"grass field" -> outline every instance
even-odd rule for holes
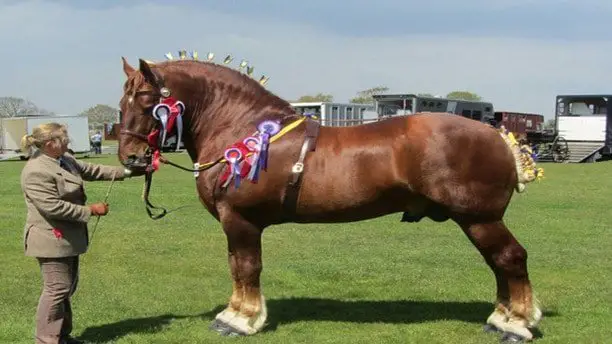
[[[495,291],[494,278],[474,247],[452,222],[440,224],[428,220],[415,224],[399,223],[399,214],[359,223],[332,225],[283,225],[269,228],[264,236],[263,290],[268,300],[269,324],[266,332],[249,338],[224,338],[206,329],[214,315],[224,307],[232,289],[226,257],[226,241],[219,225],[197,201],[192,174],[165,166],[155,175],[151,202],[169,207],[190,205],[158,221],[148,219],[141,198],[142,178],[115,183],[109,199],[111,212],[101,219],[89,252],[82,257],[79,289],[74,297],[75,325],[74,335],[93,342],[110,343],[498,343],[498,336],[482,333],[482,324],[491,311]],[[515,195],[505,221],[529,253],[530,277],[546,313],[540,327],[539,343],[612,343],[612,218],[610,208],[612,184],[612,163],[584,165],[544,164],[546,180],[528,185],[526,193]],[[33,343],[34,315],[42,284],[35,259],[23,256],[22,237],[25,208],[18,181],[23,161],[0,162],[0,260],[5,265],[0,274],[0,343]],[[108,187],[108,181],[86,184],[90,201],[102,200]],[[90,162],[118,164],[115,156],[89,158]],[[186,155],[174,155],[179,162],[189,164]]]

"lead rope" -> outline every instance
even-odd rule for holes
[[[164,216],[168,214],[168,210],[162,207],[158,207],[153,205],[149,200],[150,188],[152,183],[153,173],[152,169],[145,174],[145,182],[143,188],[143,194],[142,196],[145,203],[145,209],[150,218],[154,220],[160,219],[164,217]],[[156,215],[153,214],[153,209],[161,209],[160,213]]]
[[[160,206],[156,206],[151,203],[149,199],[150,191],[153,175],[153,169],[151,169],[145,173],[145,182],[143,186],[143,192],[142,197],[145,203],[145,209],[149,217],[154,220],[157,220],[162,218],[168,214],[186,207],[193,206],[191,205],[184,205],[168,210],[165,208]],[[161,210],[161,212],[157,214],[152,213],[156,209]]]
[[[115,181],[116,175],[116,171],[114,171],[112,175],[111,182],[108,188],[105,196],[103,200],[103,203],[107,203],[113,185]],[[70,288],[71,293],[70,298],[74,295],[75,291],[75,287],[80,275],[80,266],[77,271],[77,275],[73,278],[73,281]],[[98,215],[95,223],[93,228],[91,237],[89,239],[89,243],[88,247],[90,250],[93,242],[93,238],[99,222],[101,216],[99,215]],[[81,259],[82,263],[83,259]]]
[[[111,182],[107,190],[106,194],[104,198],[103,203],[107,203],[112,187],[115,181],[116,174],[116,170],[112,175]],[[89,246],[91,247],[96,230],[101,216],[99,215],[98,215],[95,223],[93,228]]]

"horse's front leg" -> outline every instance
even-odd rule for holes
[[[257,333],[264,327],[267,316],[265,301],[260,288],[260,275],[262,270],[261,241],[262,230],[234,214],[222,220],[223,228],[226,234],[228,242],[228,259],[233,280],[233,291],[226,309],[217,315],[211,327],[213,329],[224,335],[251,335]]]

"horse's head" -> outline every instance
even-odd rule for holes
[[[124,93],[120,101],[121,121],[121,131],[118,154],[122,164],[131,169],[134,174],[144,174],[147,168],[151,168],[152,156],[164,142],[169,131],[176,129],[178,133],[177,142],[179,141],[182,128],[182,114],[184,110],[184,104],[172,98],[168,89],[164,86],[164,82],[160,74],[153,70],[152,66],[144,60],[140,59],[139,64],[139,70],[134,69],[123,57],[123,69],[127,77],[124,87]]]

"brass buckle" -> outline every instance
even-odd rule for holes
[[[292,170],[293,173],[301,173],[303,171],[304,165],[303,163],[299,162],[298,162],[293,165]]]

